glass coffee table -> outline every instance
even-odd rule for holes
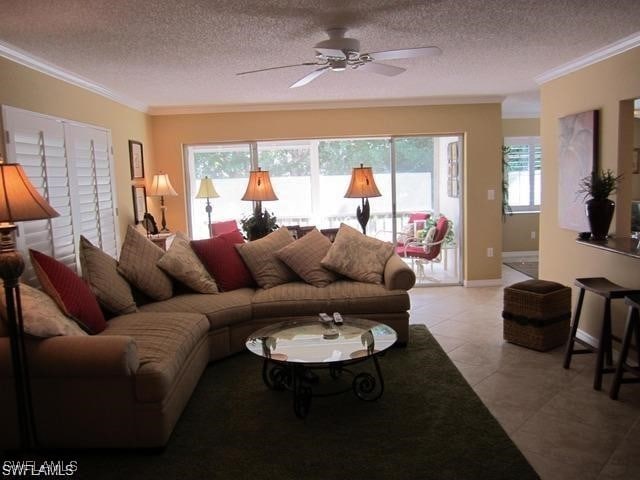
[[[384,324],[368,320],[350,317],[345,317],[342,325],[321,322],[317,317],[304,317],[277,323],[263,328],[253,333],[245,342],[248,350],[264,359],[262,373],[264,383],[271,389],[293,391],[294,411],[299,418],[304,418],[309,412],[312,397],[329,396],[352,390],[360,400],[370,401],[377,400],[383,394],[384,386],[382,374],[377,357],[396,342],[397,334],[392,328]],[[313,391],[313,386],[319,383],[319,377],[316,370],[327,370],[331,379],[343,381],[336,383],[336,388],[323,393]],[[372,362],[375,367],[374,373],[363,371],[358,372],[353,369],[353,365],[367,361]],[[347,376],[352,377],[349,384],[344,381]]]

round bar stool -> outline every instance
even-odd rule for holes
[[[595,277],[593,278],[577,278],[574,283],[580,290],[577,304],[565,353],[564,364],[565,369],[569,368],[573,354],[597,353],[596,367],[593,388],[600,391],[602,384],[602,377],[604,373],[614,373],[612,356],[611,309],[611,300],[621,299],[628,295],[640,294],[640,290],[626,288],[616,284],[603,277]],[[603,318],[598,346],[595,348],[584,341],[576,337],[584,297],[586,290],[602,297],[605,301]],[[575,349],[574,345],[577,341],[585,349]]]
[[[640,295],[629,295],[625,299],[625,303],[629,306],[629,310],[622,345],[621,351],[610,392],[610,397],[614,400],[618,398],[619,389],[622,383],[640,383]],[[631,366],[626,363],[632,338],[634,334],[636,347],[638,366]],[[635,375],[635,378],[624,378],[623,375],[625,371]]]

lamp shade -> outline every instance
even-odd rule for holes
[[[167,173],[161,173],[159,174],[155,174],[153,178],[151,187],[148,195],[153,196],[176,196],[178,195],[172,186]]]
[[[381,196],[374,179],[371,167],[364,167],[361,163],[360,167],[354,167],[352,171],[352,177],[347,191],[344,198],[364,198],[377,197]]]
[[[211,179],[206,176],[202,180],[201,178],[199,189],[196,195],[196,198],[215,198],[220,197],[216,190]]]
[[[268,171],[263,171],[259,168],[259,170],[251,171],[247,188],[242,200],[253,201],[273,201],[278,199],[273,189]]]
[[[0,164],[0,222],[13,223],[17,221],[24,221],[51,218],[59,215],[38,192],[30,181],[22,168],[20,164]]]

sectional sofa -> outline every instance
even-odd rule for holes
[[[385,261],[381,284],[356,281],[342,277],[322,288],[311,285],[299,279],[280,284],[267,289],[257,286],[210,294],[185,292],[160,301],[138,302],[133,312],[116,315],[107,320],[105,329],[96,335],[60,335],[42,339],[30,337],[27,345],[37,437],[39,446],[49,448],[147,448],[164,446],[207,365],[243,350],[246,337],[262,326],[285,319],[333,311],[383,322],[396,329],[399,345],[408,341],[409,299],[408,290],[414,285],[415,277],[411,269],[394,253]],[[14,448],[19,444],[9,342],[4,324],[0,323],[0,449]],[[260,366],[256,363],[256,375],[260,375]]]

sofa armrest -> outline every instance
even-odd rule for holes
[[[60,336],[43,339],[26,339],[27,352],[30,375],[34,377],[47,377],[52,376],[67,377],[128,376],[134,374],[138,370],[139,364],[137,348],[134,338],[128,336],[106,335],[99,336]],[[12,375],[10,363],[11,355],[9,337],[0,337],[0,376],[7,376]]]
[[[385,287],[389,290],[393,290],[397,289],[404,290],[409,290],[415,285],[416,277],[412,269],[404,262],[400,256],[395,253],[389,258],[386,264],[383,277]]]

